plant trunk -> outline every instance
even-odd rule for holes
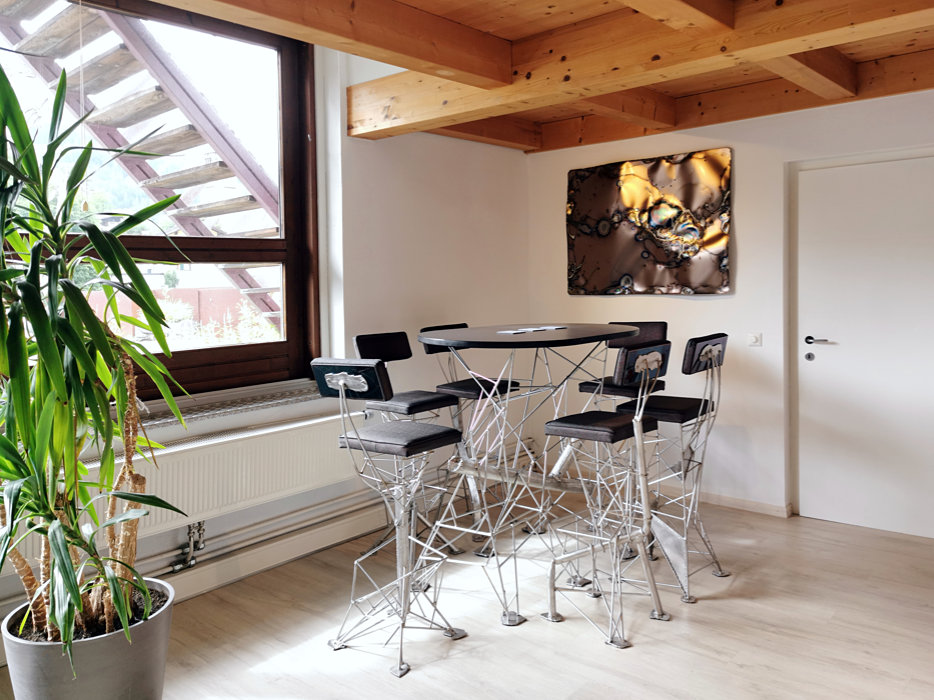
[[[42,586],[42,600],[46,611],[50,611],[50,596],[49,592],[50,586],[51,556],[51,548],[47,537],[41,537],[40,562],[40,583]],[[59,631],[47,616],[46,623],[46,632],[47,640],[55,642],[60,641],[60,635]]]
[[[111,556],[115,556],[117,550],[118,540],[115,526],[111,525],[105,528],[108,547]],[[111,495],[108,500],[105,516],[105,522],[110,520],[116,515],[117,499]],[[122,485],[126,475],[126,461],[114,482],[113,490],[122,490]]]
[[[115,629],[114,625],[115,611],[111,595],[109,589],[104,589],[102,592],[102,597],[103,611],[105,626],[105,633],[112,633]]]
[[[132,360],[127,353],[120,351],[120,357],[127,394],[127,403],[121,427],[124,450],[123,464],[114,485],[114,490],[144,494],[146,479],[134,472],[133,459],[136,451],[140,422],[137,399],[135,372]],[[106,527],[106,535],[111,557],[117,560],[115,571],[118,577],[128,579],[132,576],[129,568],[135,565],[137,542],[138,520],[121,523],[119,538],[115,526]],[[101,586],[100,600],[107,633],[114,632],[115,610],[109,589]],[[112,496],[108,499],[106,519],[110,520],[115,516],[117,508],[117,499]],[[125,509],[140,507],[138,503],[128,502]]]
[[[15,547],[11,547],[7,555],[25,590],[31,609],[31,620],[34,631],[40,631],[45,629],[47,623],[45,603],[41,595],[37,596],[39,584],[30,565],[26,559]],[[0,500],[0,527],[7,527],[7,520],[5,506]]]
[[[73,546],[69,546],[69,552],[73,569],[77,575],[80,571],[80,564],[81,560],[79,548]],[[83,603],[81,611],[76,611],[75,620],[75,624],[80,630],[85,630],[84,613],[87,609],[85,604],[86,594],[82,596]],[[63,526],[68,526],[68,521],[62,508],[56,508],[55,513],[56,517]]]
[[[105,587],[98,581],[98,583],[91,591],[89,595],[90,601],[90,605],[88,615],[88,619],[102,619],[103,615],[103,599],[102,595]]]
[[[114,483],[115,490],[125,490],[133,486],[132,477],[134,473],[133,460],[135,454],[140,421],[138,412],[135,373],[131,358],[121,350],[120,357],[127,393],[127,403],[122,422],[122,437],[124,448],[124,460],[119,474]],[[116,529],[112,526],[106,529],[107,540],[111,555],[116,557],[119,550],[119,544]],[[106,519],[109,520],[116,515],[117,499],[111,496],[108,500]]]
[[[91,600],[91,594],[85,588],[85,576],[83,570],[78,577],[79,587],[81,590],[81,599],[82,603],[81,610],[76,616],[76,623],[82,630],[86,630],[87,620],[94,620],[94,613]]]
[[[90,612],[87,619],[93,619],[98,621],[98,625],[102,621],[107,633],[114,631],[114,619],[115,611],[113,607],[108,586],[103,578],[99,578],[96,583],[89,597],[90,601]]]
[[[137,550],[137,536],[139,519],[128,520],[121,523],[121,534],[116,557],[119,562],[116,575],[129,579],[132,575],[129,569],[135,566],[135,562]],[[129,483],[129,491],[133,493],[144,493],[146,484],[145,476],[135,473],[128,475]],[[141,507],[137,502],[127,502],[125,510]]]
[[[31,617],[34,631],[40,631],[45,629],[47,624],[46,609],[43,595],[36,596],[39,585],[29,564],[24,556],[16,548],[11,548],[8,554],[8,558],[22,583],[31,605]]]

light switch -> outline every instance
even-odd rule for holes
[[[747,333],[747,345],[750,347],[761,347],[763,344],[762,333]]]

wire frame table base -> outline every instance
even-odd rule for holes
[[[458,451],[458,461],[452,468],[447,501],[438,513],[429,542],[437,549],[447,545],[462,549],[468,541],[483,543],[476,553],[485,561],[472,564],[481,566],[501,606],[501,624],[514,627],[526,621],[520,610],[517,558],[519,551],[530,539],[544,535],[558,496],[544,487],[547,470],[545,463],[550,447],[548,442],[542,454],[535,454],[523,439],[525,427],[536,413],[545,412],[552,418],[566,411],[566,391],[571,379],[577,377],[594,378],[595,374],[584,367],[603,346],[598,343],[583,352],[580,359],[571,358],[558,349],[535,348],[528,377],[522,379],[515,374],[517,350],[511,351],[498,376],[484,376],[470,369],[456,349],[450,353],[478,383],[482,390],[480,398],[459,415],[465,438]],[[493,388],[505,383],[519,388],[502,394]],[[601,355],[600,371],[606,368]]]

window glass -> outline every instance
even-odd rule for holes
[[[282,299],[283,266],[276,264],[189,264],[169,265],[144,263],[140,267],[160,303],[169,325],[166,336],[172,351],[278,341],[285,339]],[[112,310],[108,310],[105,292],[99,285],[93,285],[89,300],[96,313],[110,322],[122,335],[137,340],[156,353],[159,347],[151,335],[134,326],[127,318],[143,318],[139,308],[124,296],[118,300],[119,314],[123,317],[120,323],[114,320]],[[246,282],[259,284],[251,287],[240,286]]]
[[[90,110],[91,115],[67,143],[72,147],[59,168],[63,180],[84,145],[91,141],[96,149],[89,170],[94,172],[77,197],[84,217],[108,229],[131,213],[167,196],[180,195],[177,204],[123,237],[130,252],[143,259],[175,261],[179,264],[141,264],[141,268],[161,303],[170,325],[166,335],[173,351],[286,342],[286,275],[294,261],[287,257],[280,191],[283,138],[281,52],[285,41],[259,34],[254,42],[153,19],[143,19],[59,1],[51,3],[16,3],[0,23],[0,48],[23,50],[29,56],[0,50],[0,57],[23,102],[39,143],[44,139],[57,76],[64,68],[68,77],[66,124]],[[120,332],[157,351],[156,343],[128,321],[140,313],[128,299],[119,298]],[[106,289],[94,281],[95,272],[87,265],[81,279],[94,308],[114,324],[113,313],[107,311]],[[153,16],[172,17],[176,10],[152,5]],[[114,159],[113,149],[130,145],[136,152]],[[249,32],[236,27],[230,34],[253,37]],[[290,94],[302,94],[300,86],[292,85]]]

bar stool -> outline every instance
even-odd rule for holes
[[[432,418],[437,418],[439,409],[448,408],[456,408],[458,404],[456,397],[439,391],[411,390],[394,394],[389,400],[368,402],[365,407],[369,410],[379,411],[386,419],[417,419],[418,414],[430,413]],[[407,335],[404,331],[357,335],[352,339],[358,355],[361,359],[379,359],[385,363],[412,358],[412,352]]]
[[[578,386],[580,392],[594,395],[595,401],[598,405],[604,397],[613,398],[636,398],[639,389],[638,385],[628,385],[623,382],[623,377],[625,353],[619,352],[613,375],[600,379],[581,382]],[[649,342],[667,341],[667,322],[661,321],[637,321],[635,322],[610,322],[615,325],[627,325],[639,328],[638,335],[611,340],[606,343],[608,351],[615,348],[622,349],[639,345]],[[653,391],[662,391],[665,387],[665,381],[659,380],[654,384]]]
[[[650,396],[645,405],[645,416],[678,426],[677,436],[660,452],[659,472],[652,481],[656,502],[654,508],[653,533],[672,569],[682,592],[682,602],[695,603],[697,599],[690,594],[689,577],[710,565],[714,576],[723,577],[731,575],[721,565],[699,515],[698,508],[705,453],[709,435],[715,422],[719,405],[721,382],[721,369],[728,337],[724,332],[688,339],[682,365],[682,374],[691,375],[703,372],[706,379],[701,398],[674,396]],[[690,560],[691,555],[699,555],[705,563],[693,569]],[[618,406],[617,411],[634,411],[634,401]],[[689,540],[693,529],[702,541],[696,545]]]
[[[446,381],[436,387],[436,391],[454,396],[460,399],[477,400],[485,396],[500,395],[517,390],[520,386],[517,381],[505,379],[493,380],[481,377],[471,377],[464,379],[458,379],[456,365],[447,346],[435,345],[428,343],[423,343],[424,350],[428,355],[446,353],[447,362],[439,361],[443,375]],[[420,329],[420,333],[438,330],[462,328],[468,328],[468,323],[452,323],[425,327]]]
[[[444,490],[424,484],[423,476],[433,450],[457,444],[461,439],[461,431],[440,425],[413,421],[392,421],[358,427],[348,406],[348,400],[389,401],[393,395],[385,365],[381,360],[316,358],[310,365],[322,396],[339,398],[342,430],[338,445],[349,450],[356,471],[365,484],[379,494],[393,518],[394,537],[355,560],[350,604],[337,636],[328,643],[335,650],[346,648],[361,636],[388,631],[387,644],[396,637],[398,644],[398,663],[389,670],[399,678],[411,670],[403,655],[404,632],[408,629],[441,630],[446,637],[456,640],[467,636],[464,630],[452,627],[437,607],[441,584],[440,568],[447,558],[442,552],[416,537],[418,517],[417,502],[429,507],[442,496]],[[395,544],[396,563],[394,580],[381,584],[370,559],[393,540]]]
[[[366,410],[377,411],[384,421],[403,420],[434,421],[440,416],[439,411],[445,408],[451,409],[454,428],[461,429],[457,421],[458,402],[456,398],[442,392],[422,390],[410,390],[393,394],[389,400],[381,401],[368,401],[365,406]],[[362,359],[377,359],[387,363],[412,358],[412,353],[407,334],[403,331],[370,334],[361,334],[353,337],[353,342],[358,356]],[[381,536],[371,545],[371,549],[377,548],[393,534],[392,516],[390,512],[389,523]],[[451,550],[452,555],[460,552],[456,548]]]
[[[646,398],[666,371],[671,344],[665,341],[645,343],[620,349],[621,377],[626,385],[634,385],[638,388],[635,408],[627,413],[592,410],[559,418],[545,424],[545,434],[566,439],[573,448],[562,472],[552,471],[545,487],[557,490],[582,491],[586,501],[586,509],[552,524],[554,536],[553,555],[549,575],[549,611],[542,616],[549,621],[560,622],[565,618],[557,612],[556,592],[568,593],[585,590],[592,598],[602,598],[609,620],[606,630],[606,644],[621,648],[630,646],[624,635],[622,596],[626,585],[639,586],[624,576],[624,569],[631,565],[629,553],[634,547],[642,564],[645,587],[653,602],[652,619],[667,620],[648,559],[647,548],[653,523],[647,465],[644,453],[644,433],[657,430],[657,421],[644,416]],[[609,553],[609,563],[601,569],[597,558],[602,553]],[[567,573],[570,587],[559,587],[556,580]],[[575,608],[596,626],[590,615],[565,595]],[[589,570],[580,568],[581,559],[589,559]]]

